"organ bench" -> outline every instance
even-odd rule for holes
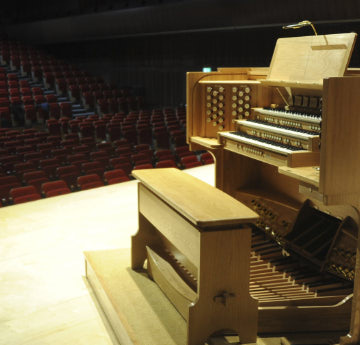
[[[139,229],[137,234],[132,237],[132,269],[142,269],[146,258],[148,272],[182,315],[187,322],[187,345],[201,345],[215,332],[226,330],[236,331],[240,336],[242,342],[255,342],[257,334],[257,302],[249,295],[249,278],[251,235],[251,230],[248,224],[258,218],[257,214],[225,193],[177,169],[167,169],[140,170],[132,172],[140,182],[138,188],[139,212]]]

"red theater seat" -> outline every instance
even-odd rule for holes
[[[32,90],[31,88],[33,96],[43,95],[43,90],[39,87],[32,87]]]
[[[51,178],[55,176],[55,173],[56,169],[60,164],[59,160],[56,158],[50,158],[46,159],[40,160],[39,164],[40,168],[44,171],[49,178]]]
[[[58,103],[49,103],[49,116],[50,118],[59,119],[60,117],[60,107]],[[60,124],[59,125],[60,127]]]
[[[105,169],[101,162],[95,161],[94,162],[90,162],[82,163],[81,168],[82,171],[87,175],[92,174],[96,174],[100,176],[102,176],[104,172]]]
[[[30,194],[22,196],[17,197],[13,199],[13,203],[15,204],[19,204],[31,201],[35,201],[41,199],[41,196],[37,193],[33,193],[35,194]]]
[[[36,120],[36,109],[34,105],[24,105],[24,109],[25,123],[30,124]]]
[[[131,173],[132,169],[132,164],[128,163],[121,163],[119,164],[115,164],[112,166],[116,169],[121,169],[125,171],[128,176]]]
[[[130,180],[125,171],[121,169],[114,169],[116,170],[106,171],[103,176],[105,182],[110,185],[112,184],[129,181]]]
[[[34,186],[39,194],[41,194],[41,190],[42,184],[43,184],[50,181],[49,178],[45,177],[41,177],[39,178],[31,179],[27,181],[27,185],[29,185]]]
[[[101,150],[100,151],[92,152],[91,151],[90,156],[93,161],[97,161],[101,163],[101,164],[104,168],[108,166],[110,157],[107,151]]]
[[[102,180],[100,179],[99,175],[95,174],[91,174],[89,175],[79,176],[77,179],[77,184],[79,189],[81,190],[85,190],[98,187],[104,186],[104,184]]]
[[[34,186],[24,186],[26,187],[22,187],[12,188],[9,193],[10,199],[11,197],[14,201],[15,204],[15,199],[21,197],[28,195],[38,195],[40,199],[40,197],[41,197]]]
[[[177,167],[176,163],[172,160],[162,160],[164,161],[160,161],[156,163],[156,168],[168,168],[172,167],[177,168]]]
[[[146,163],[148,164],[142,164],[135,166],[133,170],[149,169],[152,169],[153,168],[152,164]]]
[[[72,117],[72,104],[68,102],[62,102],[61,104],[60,102],[61,114],[62,116],[70,118]]]
[[[122,156],[120,157],[112,158],[109,160],[110,166],[115,167],[117,165],[127,163],[125,164],[130,164],[131,162],[129,157],[127,156]]]
[[[72,165],[65,166],[56,168],[56,174],[58,178],[66,182],[68,186],[72,189],[75,189],[77,178],[80,174],[80,170],[78,166],[74,164]]]
[[[113,124],[109,123],[107,126],[107,133],[108,131],[110,141],[114,141],[120,139],[121,137],[121,128],[120,124]]]
[[[40,153],[42,152],[30,151],[32,152],[25,153],[23,157],[25,162],[31,162],[33,164],[37,167],[41,159],[46,158]]]
[[[192,163],[198,163],[198,162],[201,164],[198,160],[196,155],[194,154],[191,155],[182,157],[181,159],[181,163],[185,168],[187,164]]]
[[[62,188],[54,190],[50,190],[52,191],[47,192],[45,196],[47,197],[51,197],[67,194],[71,193],[71,191],[67,186],[66,188]]]
[[[94,123],[95,133],[97,140],[105,140],[106,138],[106,125],[105,121],[95,121]]]
[[[46,95],[45,97],[48,103],[56,103],[57,101],[57,96],[53,94],[48,94],[50,95]]]
[[[17,177],[13,175],[11,176],[1,176],[0,179],[0,196],[1,200],[5,201],[5,203],[7,202],[9,197],[9,193],[12,188],[21,187],[21,184]]]
[[[152,160],[151,159],[147,154],[143,153],[137,153],[139,154],[135,154],[131,155],[131,159],[134,165],[145,164],[152,164]]]
[[[42,193],[47,197],[59,195],[64,194],[72,192],[71,191],[68,187],[65,181],[61,180],[56,181],[48,182],[47,182],[42,185]]]
[[[48,119],[46,122],[47,128],[50,135],[56,135],[60,136],[61,134],[61,126],[59,122],[55,119]]]
[[[67,158],[68,163],[72,165],[76,165],[79,169],[81,168],[81,164],[88,162],[88,160],[85,154],[83,153],[75,153],[77,154],[68,155]]]
[[[20,163],[14,164],[13,170],[14,168],[14,174],[19,178],[21,178],[24,173],[36,170],[36,168],[34,164],[30,162],[24,162]]]
[[[208,152],[201,154],[200,157],[200,161],[204,164],[210,164],[214,163],[214,160],[212,155]]]
[[[184,164],[185,169],[191,168],[195,167],[202,166],[202,163],[198,161],[196,162],[192,162]]]

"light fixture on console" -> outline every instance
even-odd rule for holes
[[[311,26],[316,36],[317,35],[318,35],[316,30],[314,26],[311,21],[306,20],[299,22],[299,23],[287,25],[282,27],[284,29],[297,29],[306,26]]]

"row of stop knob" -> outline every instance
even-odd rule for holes
[[[224,86],[218,85],[212,86],[207,86],[206,91],[206,108],[207,122],[215,127],[219,125],[218,129],[220,130],[224,129],[225,103],[226,90]],[[250,114],[250,102],[251,98],[250,94],[251,90],[248,85],[243,85],[239,86],[235,86],[231,87],[231,99],[227,100],[230,101],[232,109],[231,113],[234,119],[232,122],[239,118],[248,117]]]
[[[208,86],[206,90],[207,91],[206,100],[206,108],[207,122],[212,124],[214,127],[218,126],[218,130],[223,130],[225,126],[224,125],[224,118],[225,110],[224,112],[225,102],[225,88],[222,86],[213,86],[215,87]]]
[[[232,116],[236,118],[240,118],[247,117],[250,115],[250,107],[251,109],[250,102],[251,99],[250,94],[251,90],[249,86],[243,86],[239,87],[232,87],[232,103],[231,105],[233,110],[232,111]]]

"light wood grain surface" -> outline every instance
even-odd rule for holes
[[[211,188],[205,183],[174,168],[141,170],[133,172],[134,176],[138,179],[148,188],[194,224],[205,228],[220,225],[227,225],[243,223],[247,223],[257,218],[257,214],[247,207],[223,192],[215,188]]]
[[[345,34],[341,34],[282,38],[278,39],[270,66],[270,70],[267,79],[275,81],[293,81],[299,83],[303,82],[307,83],[322,84],[324,78],[343,76],[349,62],[356,37],[356,33],[349,33]]]

